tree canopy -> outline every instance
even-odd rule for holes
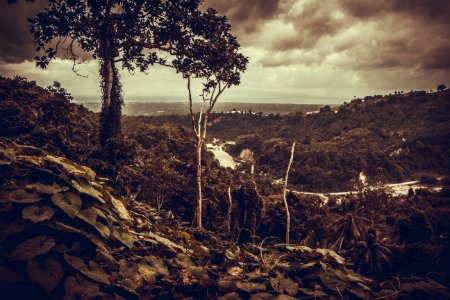
[[[169,66],[182,73],[185,78],[190,77],[202,78],[206,80],[204,84],[204,94],[209,95],[212,102],[226,88],[240,83],[240,73],[244,71],[248,59],[238,52],[239,45],[236,39],[231,33],[230,26],[226,17],[218,15],[214,9],[201,10],[202,0],[140,0],[136,1],[126,0],[83,0],[79,1],[65,0],[61,1],[49,0],[45,9],[34,17],[29,19],[31,31],[38,54],[35,59],[38,66],[45,68],[56,57],[73,60],[73,71],[77,73],[76,64],[86,58],[99,60],[103,98],[102,105],[100,142],[104,144],[119,134],[122,101],[119,73],[115,64],[120,63],[123,69],[133,73],[136,69],[145,73],[154,64]]]

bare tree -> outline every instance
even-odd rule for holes
[[[287,190],[288,180],[289,174],[293,160],[295,148],[296,143],[294,141],[291,147],[291,153],[289,162],[287,167],[285,179],[284,184],[283,194],[283,198],[286,214],[286,234],[285,238],[286,244],[290,244],[290,217],[289,206],[287,200]]]
[[[198,114],[194,112],[193,107],[191,84],[191,80],[188,76],[189,106],[193,129],[196,139],[196,152],[197,170],[196,174],[197,190],[197,201],[196,205],[197,227],[202,228],[202,198],[203,200],[202,191],[202,154],[204,143],[206,139],[207,126],[208,118],[213,109],[215,104],[219,97],[228,86],[221,86],[220,82],[218,82],[216,87],[214,87],[213,91],[209,96],[205,96],[205,93],[202,94],[202,100],[200,112]],[[217,87],[217,93],[215,92]]]
[[[231,236],[231,222],[232,206],[232,199],[231,190],[231,186],[229,186],[227,192],[228,192],[228,196],[229,204],[228,202],[227,220],[227,231]]]

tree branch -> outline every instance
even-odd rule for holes
[[[197,130],[196,129],[195,120],[195,116],[193,110],[193,105],[191,89],[191,83],[190,76],[188,76],[187,79],[188,81],[187,86],[189,94],[189,107],[191,118],[192,123],[192,127],[196,136],[198,136]]]

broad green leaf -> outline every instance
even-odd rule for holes
[[[148,265],[155,271],[157,275],[168,276],[169,276],[169,272],[168,268],[164,262],[160,257],[154,256],[146,256],[148,257],[144,257],[144,263],[142,264]]]
[[[103,199],[103,194],[92,186],[86,179],[80,177],[76,179],[78,180],[72,180],[71,183],[76,190],[81,193],[92,197],[96,199],[102,204],[106,204],[106,202],[104,198]]]
[[[151,238],[155,239],[158,243],[160,243],[165,246],[170,250],[175,251],[173,252],[178,252],[176,249],[180,250],[178,251],[186,252],[186,249],[182,246],[176,244],[170,240],[155,233],[151,232],[148,233],[148,234]]]
[[[266,285],[262,283],[244,282],[237,282],[236,285],[239,289],[248,293],[253,293],[257,292],[266,291]]]
[[[76,194],[69,192],[65,193],[58,193],[53,195],[51,199],[54,205],[58,206],[58,207],[66,213],[69,217],[73,218],[78,214],[79,214],[82,204],[81,198]]]
[[[112,235],[113,238],[120,242],[124,245],[130,249],[132,248],[134,244],[137,240],[132,234],[122,231],[119,232],[118,230],[113,230]]]
[[[44,254],[51,250],[55,245],[55,241],[44,236],[38,236],[23,242],[17,246],[13,252],[10,257],[11,260],[27,260],[36,256]]]
[[[279,293],[281,294],[285,293],[290,295],[292,296],[298,293],[298,284],[293,281],[292,279],[288,278],[284,278],[280,276],[276,278],[271,278],[270,282],[273,289]]]
[[[73,256],[67,255],[69,254],[64,254],[64,258],[68,264],[74,268],[82,273],[82,274],[95,281],[103,284],[110,285],[110,281],[108,276],[105,272],[101,266],[93,261],[89,261],[88,264],[85,264],[83,259]]]
[[[35,282],[39,284],[48,294],[58,285],[64,274],[63,269],[60,263],[56,260],[52,258],[48,258],[44,259],[35,258],[27,261],[27,272],[30,279]]]
[[[32,222],[37,223],[42,222],[48,220],[52,218],[55,212],[53,208],[46,206],[39,207],[37,206],[29,206],[22,209],[22,217],[25,219],[31,220]]]
[[[63,187],[55,183],[52,184],[54,185],[47,185],[37,182],[38,183],[30,184],[26,185],[25,188],[26,190],[30,190],[35,191],[39,193],[48,194],[53,194],[61,192],[68,190],[68,188],[67,187]]]
[[[111,202],[113,205],[120,218],[124,220],[128,220],[130,219],[130,215],[124,204],[119,200],[118,200],[111,196]]]
[[[97,220],[97,212],[93,209],[87,208],[89,209],[80,210],[77,216],[79,218],[90,225],[94,227],[96,226]]]
[[[84,278],[81,275],[77,274],[77,276],[71,276],[67,278],[64,285],[65,293],[64,300],[68,300],[77,299],[84,300],[101,298],[104,294],[100,292],[99,285],[89,280]]]
[[[34,193],[29,193],[22,189],[18,189],[10,192],[0,192],[0,203],[5,203],[10,202],[24,204],[35,203],[41,201],[42,199],[38,194]]]
[[[74,175],[85,175],[85,174],[92,178],[95,178],[95,172],[91,169],[77,164],[63,157],[58,157],[51,155],[46,155],[45,158],[49,161],[59,165],[60,166],[64,168],[66,172],[71,174]]]
[[[138,266],[138,269],[139,273],[146,283],[150,284],[154,284],[156,281],[156,277],[158,274],[155,270],[155,269],[150,266],[149,265],[140,263]]]

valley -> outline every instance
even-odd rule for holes
[[[430,190],[436,192],[440,192],[443,186],[438,183],[443,178],[436,178],[437,182],[433,185],[427,184],[422,184],[421,181],[408,181],[397,183],[387,183],[375,185],[367,185],[367,177],[361,172],[359,175],[359,186],[364,190],[382,189],[389,194],[396,197],[405,196],[412,192],[413,193],[418,190]],[[235,141],[229,141],[222,143],[217,139],[213,137],[213,142],[207,145],[206,149],[214,154],[214,159],[216,159],[221,167],[226,168],[236,169],[239,163],[236,161],[240,158],[233,157],[223,149],[227,145],[235,145]],[[339,191],[323,193],[319,192],[306,192],[295,190],[290,190],[290,192],[299,195],[304,195],[317,196],[325,205],[331,197],[339,201],[350,195],[357,194],[361,191],[356,190],[348,191]],[[275,179],[272,184],[281,186],[283,183],[283,179]],[[252,173],[252,166],[249,171],[242,170],[242,172],[247,172]],[[270,174],[264,174],[264,176],[270,176]]]

